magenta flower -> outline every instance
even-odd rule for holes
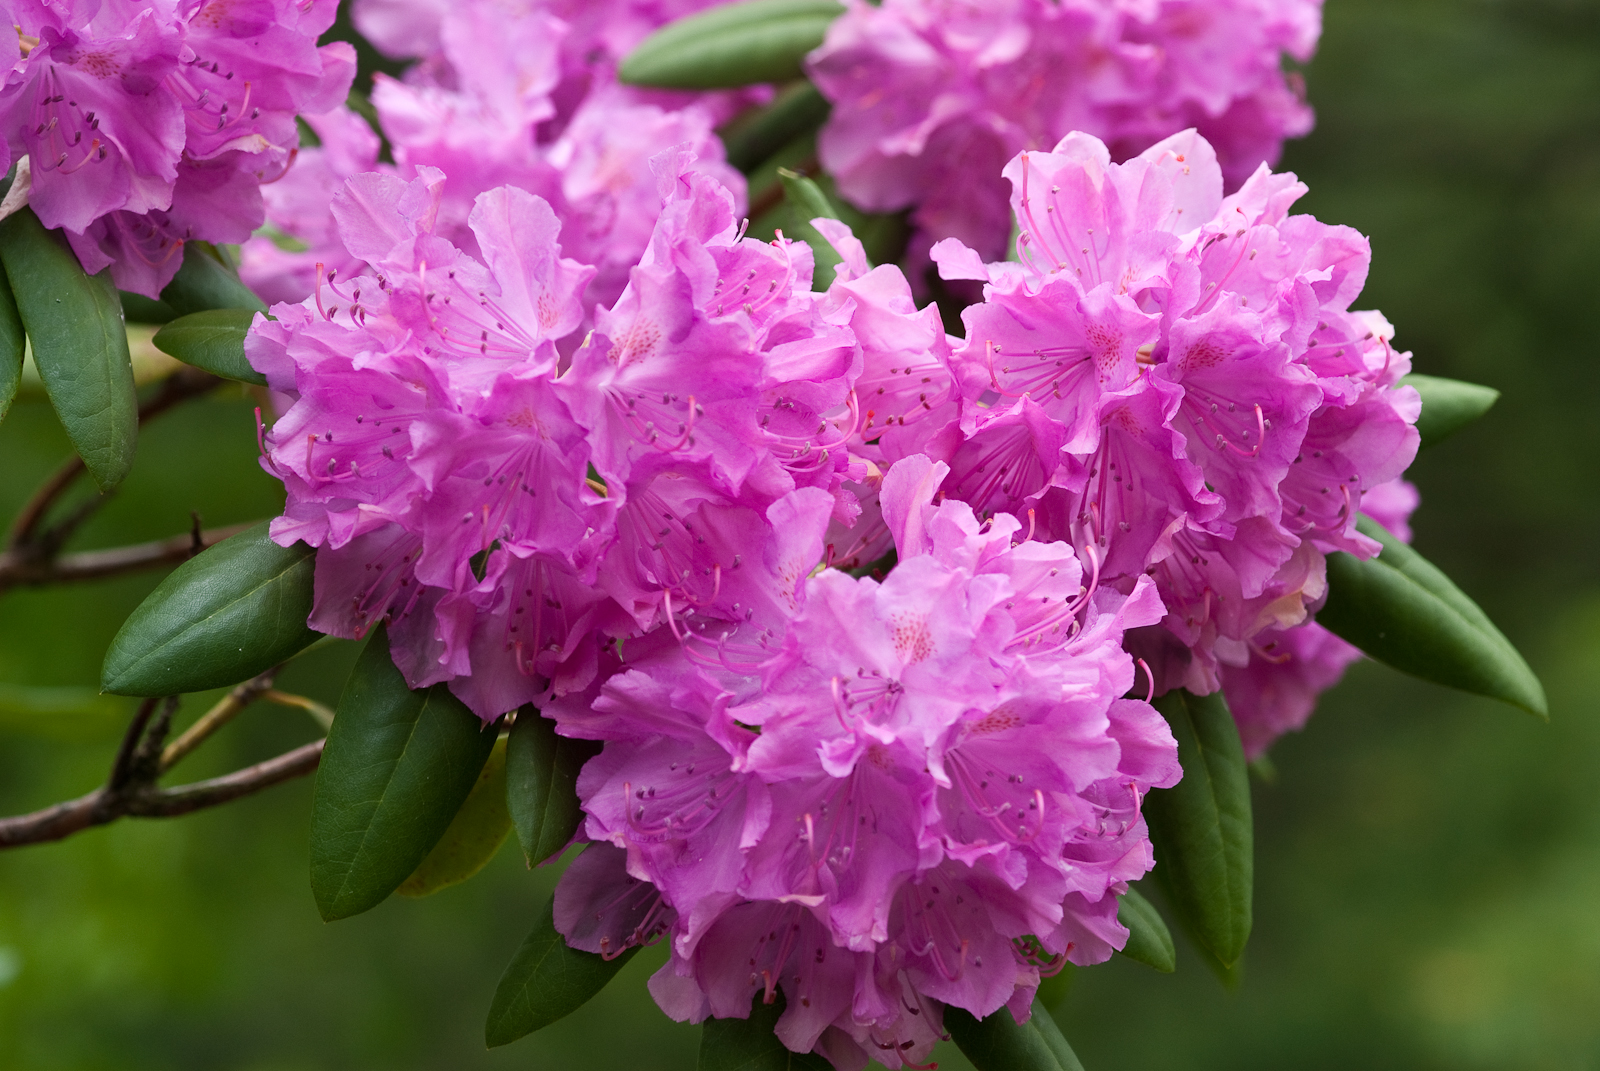
[[[393,148],[397,174],[411,178],[422,167],[435,167],[446,176],[435,231],[462,251],[478,257],[477,240],[468,220],[477,195],[503,185],[517,186],[548,201],[562,221],[562,244],[567,255],[599,269],[588,293],[589,306],[614,304],[647,245],[662,203],[648,160],[669,149],[686,148],[696,169],[730,189],[743,211],[744,177],[723,162],[723,148],[712,127],[723,115],[691,95],[641,94],[617,85],[612,77],[582,79],[583,93],[563,96],[573,28],[550,5],[507,8],[489,0],[477,0],[434,14],[426,58],[398,80],[378,75],[373,94],[381,128]],[[308,175],[290,172],[284,194],[269,192],[271,224],[290,241],[256,242],[246,250],[244,275],[269,282],[280,295],[300,300],[310,293],[317,262],[331,267],[344,261],[341,244],[322,215],[308,210],[336,184],[376,165],[375,142],[345,121],[328,131],[336,144],[310,159]],[[379,22],[400,8],[366,8]],[[427,11],[410,12],[426,22]]]
[[[192,0],[173,7],[112,0],[82,7],[23,0],[7,7],[24,49],[0,90],[0,118],[11,153],[28,154],[34,179],[29,201],[46,226],[62,228],[87,272],[110,268],[117,285],[155,297],[178,269],[184,240],[244,242],[264,218],[260,186],[283,175],[299,140],[293,121],[298,111],[325,111],[342,100],[354,75],[354,52],[346,43],[317,47],[316,38],[332,23],[336,5],[329,0],[307,5],[284,0],[238,5]]]
[[[1358,649],[1309,620],[1304,624],[1285,630],[1267,629],[1256,635],[1249,644],[1248,661],[1241,665],[1224,663],[1221,668],[1222,686],[1229,706],[1240,729],[1247,756],[1252,760],[1263,754],[1281,734],[1302,728],[1314,709],[1320,693],[1338,683],[1347,667],[1363,656]],[[1416,487],[1403,480],[1396,480],[1367,490],[1360,503],[1364,512],[1405,543],[1411,541],[1410,516],[1420,502]]]
[[[1222,197],[1222,174],[1208,142],[1186,131],[1119,165],[1094,137],[1071,134],[1050,153],[1021,153],[1009,164],[1022,264],[983,265],[977,253],[951,240],[931,253],[947,277],[986,280],[984,301],[964,311],[967,337],[953,358],[962,396],[959,429],[929,436],[926,448],[951,464],[943,490],[981,510],[1029,516],[1041,538],[1069,540],[1105,581],[1123,587],[1146,575],[1154,578],[1168,614],[1159,635],[1139,629],[1129,643],[1152,667],[1158,689],[1217,690],[1222,665],[1245,667],[1258,636],[1299,626],[1325,594],[1324,553],[1339,549],[1370,557],[1378,548],[1354,529],[1364,494],[1397,478],[1416,453],[1416,393],[1396,384],[1410,360],[1388,346],[1393,330],[1378,314],[1349,311],[1365,279],[1369,254],[1364,238],[1287,211],[1305,187],[1263,167],[1232,197]]]
[[[1099,137],[1123,159],[1186,127],[1196,127],[1222,151],[1225,176],[1237,186],[1262,162],[1275,162],[1283,139],[1308,132],[1312,115],[1279,65],[1282,54],[1308,60],[1320,33],[1320,0],[1165,0],[1135,5],[1096,0],[1014,0],[980,5],[942,0],[890,0],[880,5],[856,1],[830,29],[827,41],[810,59],[810,74],[836,108],[819,141],[822,161],[846,197],[868,211],[891,211],[914,206],[921,251],[940,238],[955,237],[993,261],[1002,254],[1009,222],[999,168],[1019,150],[1048,147],[1076,129]]]
[[[549,708],[562,732],[606,741],[579,777],[589,839],[626,850],[626,873],[595,881],[607,855],[562,885],[563,925],[576,939],[613,950],[669,934],[673,957],[650,984],[662,1008],[677,1018],[745,1017],[754,999],[788,998],[777,1034],[791,1050],[821,1052],[843,1068],[873,1058],[895,1068],[923,1059],[938,1036],[942,1004],[952,1003],[984,1016],[1005,1005],[1025,1018],[1043,968],[1103,960],[1127,938],[1116,918],[1116,896],[1153,864],[1139,805],[1145,791],[1178,779],[1175,744],[1160,717],[1144,702],[1121,698],[1135,683],[1133,660],[1120,648],[1124,628],[1155,623],[1163,612],[1148,580],[1126,595],[1092,584],[1068,544],[1029,542],[1009,515],[982,522],[963,503],[930,504],[947,468],[913,456],[894,466],[883,483],[881,506],[901,559],[882,584],[829,570],[807,577],[820,557],[831,499],[815,489],[798,489],[771,507],[768,551],[786,595],[730,626],[686,618],[681,647],[651,646],[625,660],[593,700],[566,699]],[[636,906],[597,936],[595,928],[620,896]]]

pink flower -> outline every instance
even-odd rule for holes
[[[858,508],[846,485],[866,468],[850,451],[861,350],[850,327],[853,298],[812,292],[809,246],[743,238],[732,195],[678,148],[652,160],[661,206],[646,249],[614,307],[591,314],[582,293],[596,271],[563,255],[561,222],[547,202],[512,186],[480,194],[468,220],[481,261],[442,235],[448,180],[425,165],[411,182],[384,171],[351,178],[331,199],[345,273],[322,269],[312,298],[258,323],[248,341],[250,359],[292,403],[267,437],[265,464],[286,484],[288,503],[272,534],[319,547],[314,628],[355,637],[387,619],[396,661],[413,687],[444,681],[486,720],[526,702],[585,691],[603,666],[600,643],[694,622],[780,623],[793,604],[794,582],[821,551],[798,552],[785,532],[805,527],[779,518],[795,503],[847,524]]]
[[[1239,726],[1248,758],[1260,757],[1282,733],[1302,729],[1322,692],[1339,682],[1346,668],[1363,656],[1358,649],[1309,620],[1288,630],[1265,629],[1250,642],[1247,662],[1243,665],[1223,664],[1221,670],[1222,687],[1230,709]],[[1416,488],[1402,479],[1371,487],[1362,497],[1363,511],[1404,542],[1411,542],[1410,516],[1420,502]]]
[[[968,336],[953,358],[962,396],[959,435],[931,436],[927,445],[953,467],[943,490],[981,509],[1031,518],[1042,538],[1069,539],[1106,581],[1124,590],[1139,577],[1153,576],[1167,610],[1164,631],[1179,647],[1141,630],[1130,641],[1152,667],[1159,691],[1180,685],[1205,694],[1219,687],[1221,665],[1244,666],[1257,636],[1298,626],[1326,592],[1322,555],[1338,549],[1369,557],[1377,548],[1354,528],[1365,493],[1398,477],[1415,455],[1417,397],[1396,383],[1410,362],[1388,346],[1393,330],[1378,314],[1349,311],[1364,281],[1369,254],[1361,235],[1287,212],[1305,187],[1263,167],[1233,196],[1222,197],[1222,174],[1208,142],[1186,131],[1119,165],[1096,138],[1073,133],[1049,153],[1021,153],[1008,165],[1022,264],[983,265],[975,252],[948,240],[931,254],[948,277],[985,279],[985,301],[964,311]]]
[[[810,75],[836,107],[818,142],[824,167],[838,179],[842,194],[869,211],[891,211],[914,206],[922,250],[941,238],[954,237],[998,260],[1006,239],[1005,187],[999,180],[1000,166],[1020,150],[1052,145],[1074,129],[1098,136],[1123,159],[1186,127],[1196,126],[1224,152],[1224,173],[1237,186],[1262,162],[1275,162],[1283,139],[1308,132],[1312,115],[1279,65],[1285,51],[1302,62],[1313,52],[1320,29],[1320,0],[1157,0],[1136,4],[1091,0],[1014,0],[979,5],[961,0],[888,0],[880,6],[856,1],[830,29],[825,43],[810,59]]]
[[[215,0],[188,0],[175,6],[113,0],[80,8],[38,0],[22,0],[8,8],[25,49],[0,92],[0,121],[12,153],[28,153],[35,178],[30,202],[46,226],[62,228],[87,272],[110,268],[117,285],[155,297],[177,271],[186,239],[243,243],[264,218],[259,186],[284,174],[298,139],[293,117],[301,110],[324,111],[343,99],[354,73],[354,52],[345,43],[318,47],[315,40],[333,21],[335,3],[323,0],[309,6],[284,0],[228,5]]]
[[[871,1056],[894,1068],[923,1059],[937,1037],[943,1003],[986,1015],[1006,1004],[1024,1018],[1044,967],[1104,960],[1127,936],[1116,919],[1116,896],[1153,864],[1139,805],[1145,791],[1178,779],[1175,744],[1161,719],[1145,702],[1120,698],[1134,685],[1134,664],[1119,646],[1124,628],[1157,621],[1162,611],[1147,580],[1127,596],[1089,585],[1069,545],[1026,541],[1010,516],[981,522],[964,503],[930,504],[947,470],[919,456],[898,463],[883,482],[882,507],[901,561],[881,584],[828,569],[806,578],[820,554],[831,502],[813,488],[792,492],[768,511],[788,596],[742,623],[687,627],[682,647],[651,647],[624,662],[592,701],[561,700],[552,709],[561,731],[606,741],[579,778],[588,838],[626,850],[627,870],[598,890],[588,869],[561,887],[574,937],[595,943],[576,898],[607,904],[641,879],[660,892],[653,932],[622,916],[603,937],[609,949],[670,934],[672,958],[650,984],[663,1008],[678,1018],[745,1016],[755,998],[788,997],[777,1034],[791,1050],[822,1052],[840,1066],[858,1066]]]
[[[614,303],[646,247],[662,203],[648,160],[666,150],[685,147],[696,171],[709,175],[733,192],[742,212],[744,177],[723,162],[723,145],[712,128],[723,116],[692,95],[646,95],[616,85],[613,78],[583,79],[583,93],[556,101],[566,83],[574,30],[551,5],[506,5],[490,0],[474,0],[434,14],[427,60],[410,69],[403,80],[377,76],[372,100],[402,177],[411,177],[422,167],[438,168],[446,177],[435,231],[474,257],[480,252],[468,219],[477,195],[502,185],[517,186],[548,201],[563,223],[561,242],[568,255],[599,269],[588,295],[589,305]],[[341,121],[326,133],[336,141],[335,151],[310,158],[306,177],[292,170],[285,180],[292,190],[272,197],[270,221],[291,242],[257,242],[246,250],[244,273],[299,301],[310,293],[316,262],[332,266],[345,258],[323,215],[303,211],[309,199],[325,195],[327,187],[375,166],[375,141]],[[400,8],[367,8],[380,23]],[[308,247],[299,252],[282,248],[294,242]]]

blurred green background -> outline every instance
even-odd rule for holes
[[[1324,44],[1307,77],[1319,125],[1284,161],[1312,186],[1303,209],[1371,234],[1376,262],[1363,304],[1383,308],[1422,371],[1493,384],[1505,397],[1485,422],[1418,460],[1417,546],[1479,600],[1541,672],[1551,695],[1552,724],[1361,665],[1326,700],[1310,728],[1274,750],[1280,780],[1256,786],[1258,914],[1242,987],[1228,994],[1184,948],[1174,977],[1121,960],[1080,972],[1057,1014],[1090,1071],[1229,1068],[1600,1069],[1600,670],[1599,385],[1593,324],[1600,298],[1600,4],[1554,0],[1328,0]],[[481,1024],[497,979],[553,882],[552,872],[528,873],[509,847],[475,880],[423,901],[392,900],[367,915],[329,926],[320,922],[307,885],[308,780],[176,822],[126,822],[55,845],[0,853],[0,1067],[28,1071],[693,1068],[698,1031],[665,1020],[642,989],[661,952],[639,957],[596,1001],[564,1022],[503,1050],[484,1051]],[[90,790],[104,775],[131,704],[93,695],[105,644],[157,578],[0,595],[0,812],[16,813]],[[216,526],[274,513],[276,486],[257,470],[249,399],[237,394],[191,405],[148,426],[132,478],[73,546],[77,550],[184,532],[192,509]],[[44,403],[21,401],[0,429],[0,516],[8,517],[69,448]],[[212,775],[313,738],[315,726],[299,711],[258,706],[183,766],[183,779]],[[343,644],[298,661],[279,684],[333,704],[354,650]],[[946,1045],[940,1066],[968,1066]]]

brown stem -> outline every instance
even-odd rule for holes
[[[43,531],[41,527],[47,514],[84,469],[81,459],[74,457],[65,462],[35,493],[24,507],[13,526],[7,549],[21,558],[49,560],[76,529],[110,497],[108,493],[97,495],[79,506],[67,519]],[[158,390],[140,405],[138,416],[140,425],[180,403],[209,392],[225,381],[196,368],[184,367],[163,381]]]
[[[144,785],[116,792],[108,785],[77,799],[28,814],[0,819],[0,849],[59,840],[88,828],[109,823],[125,816],[150,817],[172,817],[223,804],[316,770],[325,741],[319,740],[224,776],[167,789]]]
[[[0,592],[17,587],[81,581],[134,572],[182,562],[197,552],[195,535],[188,534],[135,545],[74,553],[51,558],[14,550],[0,551]],[[231,525],[207,530],[199,534],[199,550],[212,545],[243,530],[248,525]]]
[[[198,719],[162,752],[159,767],[160,774],[166,772],[247,706],[268,692],[280,668],[275,667],[237,686]]]
[[[46,512],[85,467],[81,458],[75,455],[54,472],[26,503],[15,521],[8,542],[8,553],[32,543],[36,531]]]

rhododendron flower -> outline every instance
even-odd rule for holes
[[[1229,183],[1239,185],[1261,162],[1275,162],[1283,139],[1308,132],[1312,115],[1279,63],[1284,52],[1303,62],[1310,57],[1320,32],[1320,0],[1159,0],[1138,4],[1098,0],[1006,0],[1000,3],[956,0],[855,0],[808,62],[811,77],[836,107],[818,142],[822,161],[846,197],[868,211],[893,211],[912,206],[920,232],[914,250],[952,236],[998,260],[1007,236],[1006,192],[999,169],[1018,150],[1048,147],[1073,130],[1098,136],[1124,159],[1183,128],[1195,126],[1218,147]]]
[[[1358,649],[1311,621],[1286,630],[1266,629],[1252,639],[1247,663],[1240,665],[1222,664],[1221,683],[1229,708],[1239,726],[1247,757],[1253,760],[1263,754],[1281,734],[1302,728],[1313,712],[1319,695],[1339,681],[1347,667],[1364,656]],[[1420,502],[1416,488],[1402,479],[1370,488],[1362,498],[1362,511],[1403,542],[1411,541],[1410,516]]]
[[[1153,577],[1167,610],[1162,636],[1141,629],[1129,641],[1152,667],[1160,691],[1181,685],[1202,694],[1218,688],[1220,665],[1245,666],[1258,636],[1299,626],[1325,594],[1324,554],[1338,549],[1370,557],[1378,547],[1354,529],[1365,493],[1396,478],[1415,456],[1418,397],[1397,383],[1410,361],[1388,345],[1393,330],[1378,314],[1349,311],[1365,278],[1369,252],[1360,234],[1287,212],[1305,187],[1263,167],[1234,195],[1224,198],[1221,172],[1208,142],[1185,131],[1118,165],[1101,142],[1085,134],[1068,135],[1051,153],[1021,153],[1008,166],[1021,263],[984,265],[976,252],[949,240],[932,251],[947,276],[985,280],[984,301],[963,311],[967,337],[953,358],[963,397],[959,425],[929,437],[927,444],[953,467],[944,490],[978,508],[1032,516],[1042,537],[1071,540],[1107,581],[1124,589],[1143,576]]]
[[[260,185],[281,175],[290,162],[298,139],[293,117],[300,111],[323,112],[344,98],[354,74],[354,51],[345,43],[317,47],[316,39],[334,21],[334,1],[267,0],[243,7],[216,0],[191,0],[175,6],[111,0],[84,5],[18,0],[5,6],[8,23],[16,26],[21,49],[0,93],[0,121],[11,154],[28,154],[34,180],[29,201],[45,226],[62,228],[87,272],[110,267],[117,285],[155,297],[177,271],[182,243],[190,238],[242,243],[263,220]]]
[[[1176,746],[1162,718],[1143,701],[1122,698],[1135,683],[1134,661],[1120,647],[1124,628],[1156,622],[1163,611],[1148,579],[1124,594],[1092,584],[1068,543],[1027,541],[1017,519],[1003,514],[981,522],[964,503],[931,504],[947,468],[915,455],[890,469],[880,497],[901,561],[882,583],[833,570],[781,569],[788,597],[731,626],[688,619],[682,646],[652,647],[624,659],[594,699],[565,699],[548,708],[562,732],[606,742],[578,779],[594,858],[560,884],[558,925],[583,947],[612,953],[666,935],[673,955],[650,985],[665,1011],[680,1019],[747,1016],[754,1000],[787,997],[777,1036],[793,1051],[819,1051],[842,1067],[915,1065],[938,1039],[944,1003],[984,1016],[1004,1006],[1025,1020],[1042,970],[1104,960],[1126,940],[1115,898],[1153,865],[1140,805],[1146,791],[1177,782]],[[803,487],[768,511],[785,562],[816,563],[831,504],[827,495]]]
[[[248,342],[249,357],[292,403],[265,439],[267,468],[284,481],[290,500],[272,535],[319,546],[314,628],[351,637],[387,619],[396,661],[414,688],[444,680],[486,720],[526,702],[585,688],[599,670],[601,641],[641,635],[681,617],[748,624],[762,608],[784,604],[795,566],[762,557],[778,504],[804,489],[827,521],[852,522],[859,506],[846,485],[866,474],[851,448],[860,418],[855,389],[864,353],[851,324],[869,315],[856,291],[812,292],[812,249],[803,243],[745,239],[734,196],[680,148],[651,161],[660,214],[616,304],[590,313],[583,291],[596,272],[563,255],[561,222],[548,202],[506,186],[479,195],[469,220],[481,261],[442,235],[447,179],[427,166],[410,183],[386,171],[352,178],[331,200],[346,271],[322,272],[312,298],[257,323]],[[907,289],[895,268],[883,268],[874,284],[889,294]],[[879,327],[922,315],[896,307]],[[909,337],[897,343],[910,359],[924,360]],[[943,347],[942,332],[922,344]]]
[[[551,5],[504,5],[491,0],[473,0],[434,14],[435,29],[428,59],[409,70],[403,80],[377,75],[372,98],[380,126],[393,149],[396,174],[409,178],[421,167],[434,167],[446,176],[435,231],[472,256],[480,252],[468,219],[477,195],[502,185],[517,186],[548,201],[562,222],[561,242],[567,255],[599,269],[588,293],[589,305],[614,303],[644,251],[662,204],[648,160],[680,145],[692,156],[694,169],[713,177],[733,192],[742,209],[744,178],[723,161],[724,148],[712,129],[720,114],[692,95],[647,95],[616,85],[613,78],[585,81],[585,93],[568,100],[558,119],[557,100],[572,30]],[[328,194],[328,185],[376,168],[376,143],[354,127],[351,119],[313,123],[327,146],[303,167],[295,167],[269,195],[269,219],[280,237],[255,239],[245,250],[242,274],[275,293],[298,300],[310,294],[316,264],[335,265],[345,259],[338,237],[309,207]]]

